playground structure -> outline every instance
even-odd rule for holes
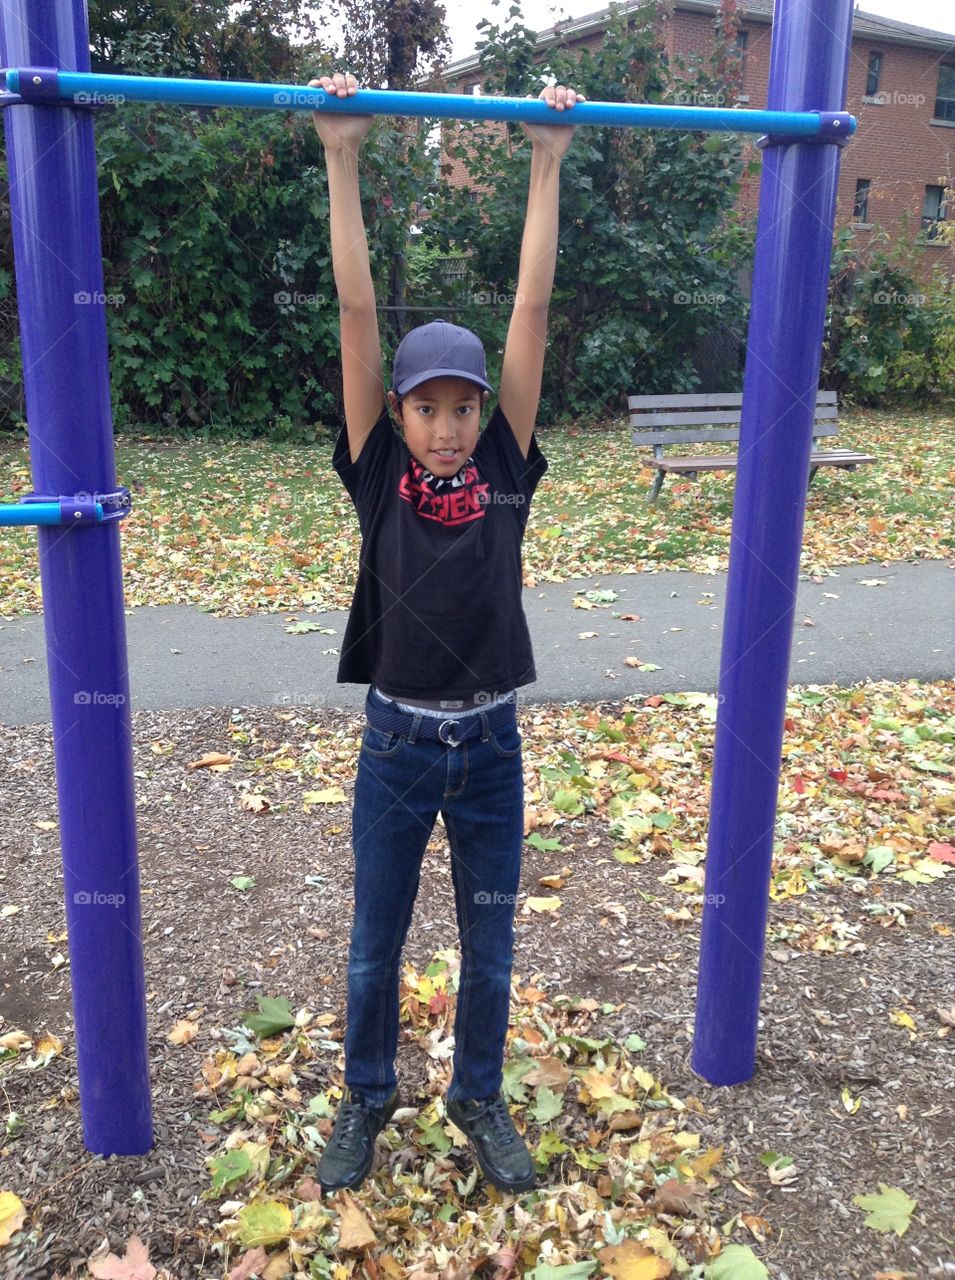
[[[852,26],[852,0],[776,0],[767,111],[583,102],[561,116],[538,100],[364,90],[342,100],[314,88],[91,74],[85,0],[6,0],[0,12],[0,61],[5,69],[4,113],[24,381],[34,493],[0,509],[0,525],[37,525],[84,1140],[90,1152],[140,1155],[153,1145],[140,917],[130,700],[118,521],[131,511],[130,493],[115,482],[94,131],[95,108],[126,101],[523,121],[539,123],[759,133],[763,159],[720,674],[692,1067],[712,1084],[738,1084],[753,1075],[789,662],[832,243],[840,152],[856,125],[843,111]]]

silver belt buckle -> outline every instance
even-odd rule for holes
[[[447,726],[459,725],[459,721],[455,719],[450,719],[442,721],[438,728],[437,732],[439,740],[447,745],[454,746],[460,745],[460,740],[444,737],[444,731]]]

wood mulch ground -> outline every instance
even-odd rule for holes
[[[149,1026],[156,1145],[146,1156],[103,1160],[86,1153],[81,1137],[67,965],[51,967],[65,928],[58,832],[36,827],[58,814],[48,726],[0,730],[0,903],[22,908],[0,922],[0,1031],[53,1032],[65,1049],[42,1070],[7,1072],[0,1081],[3,1104],[24,1122],[20,1137],[0,1139],[0,1187],[21,1196],[41,1237],[33,1256],[17,1261],[0,1249],[0,1275],[7,1280],[83,1275],[83,1263],[105,1238],[118,1254],[134,1231],[149,1242],[151,1260],[179,1278],[222,1276],[211,1257],[203,1266],[201,1238],[216,1220],[217,1205],[200,1197],[209,1188],[208,1148],[197,1135],[208,1110],[192,1098],[201,1060],[215,1046],[214,1029],[237,1026],[257,991],[344,1017],[347,939],[351,913],[351,858],[347,806],[256,815],[238,811],[233,781],[204,773],[203,785],[184,789],[185,765],[228,737],[228,711],[139,712],[133,719]],[[543,975],[563,991],[615,1003],[615,1013],[595,1016],[589,1035],[638,1033],[648,1044],[640,1060],[675,1096],[699,1098],[706,1111],[693,1117],[707,1147],[723,1145],[739,1164],[738,1184],[724,1187],[727,1213],[743,1210],[766,1217],[774,1233],[758,1251],[774,1280],[872,1280],[880,1271],[922,1279],[955,1276],[955,1034],[943,1037],[936,1008],[952,1004],[951,947],[931,925],[955,926],[955,906],[946,880],[918,887],[895,881],[886,891],[894,902],[912,905],[907,924],[881,928],[847,884],[831,888],[821,906],[859,924],[864,950],[827,954],[774,947],[766,957],[757,1070],[751,1082],[732,1088],[711,1087],[690,1070],[699,919],[678,926],[635,890],[659,895],[659,864],[620,865],[602,821],[579,817],[560,829],[574,868],[558,914],[516,919],[515,982]],[[420,970],[456,937],[452,882],[442,829],[436,826],[404,956]],[[919,1202],[904,1238],[871,1231],[851,1197],[877,1191],[880,1182],[902,1188]],[[397,1064],[403,1096],[413,1103],[425,1079],[417,1043],[402,1043]],[[526,846],[521,890],[539,894],[538,877],[556,871],[555,856]],[[274,708],[243,712],[266,735],[304,738],[306,721],[278,722]],[[772,1186],[759,1155],[769,1149],[791,1156],[799,1176],[788,1186]],[[176,1047],[166,1037],[173,1023],[199,1007],[203,1031],[193,1043]],[[309,1085],[317,1090],[342,1079],[331,1060]],[[348,713],[320,710],[314,719],[343,727],[357,723]],[[915,1035],[888,1019],[893,1008],[913,1014]],[[236,875],[254,875],[255,889],[241,894],[228,883]],[[844,1086],[863,1101],[853,1116],[840,1101]],[[157,756],[149,744],[163,740],[176,746]],[[778,903],[770,916],[784,919],[792,904]]]

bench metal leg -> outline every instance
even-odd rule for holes
[[[658,468],[651,489],[649,497],[649,504],[653,505],[656,501],[661,489],[666,476],[666,472]]]
[[[816,466],[811,468],[809,476],[808,486],[811,486],[813,479],[820,467]]]

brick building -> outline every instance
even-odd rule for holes
[[[837,208],[837,226],[853,225],[864,242],[880,227],[891,233],[919,229],[926,270],[941,262],[950,273],[955,269],[955,252],[937,234],[946,217],[945,193],[955,182],[955,37],[855,10],[846,109],[858,118],[858,128],[842,157]],[[741,88],[729,101],[751,109],[766,108],[773,0],[749,0],[740,6]],[[718,0],[674,0],[671,12],[661,18],[661,37],[671,62],[708,56],[712,49]],[[571,48],[598,48],[610,15],[605,10],[567,21],[539,33],[537,45],[542,61],[556,44]],[[472,55],[447,67],[448,86],[460,92],[480,91],[478,58]],[[742,209],[755,214],[758,196],[758,176],[745,181],[739,197]],[[451,181],[469,184],[467,171],[458,160],[451,166]]]

